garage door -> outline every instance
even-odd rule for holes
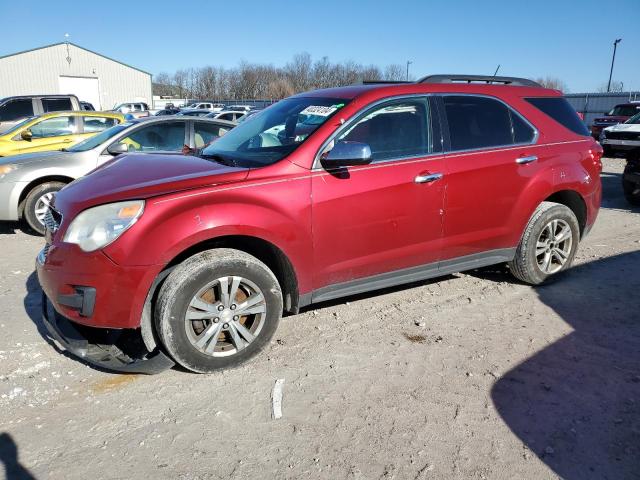
[[[59,76],[59,93],[64,94],[73,94],[77,96],[79,100],[89,102],[94,106],[96,110],[101,110],[101,105],[99,91],[99,84],[97,78],[63,76]]]

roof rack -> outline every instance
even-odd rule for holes
[[[516,77],[495,76],[485,75],[476,75],[439,74],[435,75],[429,75],[420,79],[415,83],[475,83],[498,84],[517,86],[542,87],[540,84],[532,80]]]
[[[362,80],[361,84],[365,85],[376,84],[406,84],[413,83],[415,82],[408,81],[404,81],[384,80]]]

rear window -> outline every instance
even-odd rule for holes
[[[579,135],[589,136],[590,134],[587,128],[578,115],[574,108],[568,102],[564,97],[539,97],[537,98],[526,98],[525,100],[568,129]]]
[[[614,116],[632,116],[639,112],[640,112],[640,105],[626,105],[618,105],[613,108],[607,115]]]
[[[44,112],[48,112],[65,111],[73,110],[71,100],[68,98],[42,98],[42,104]]]

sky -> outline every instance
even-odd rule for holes
[[[624,83],[624,90],[640,90],[640,0],[524,1],[478,0],[408,1],[323,0],[313,2],[301,0],[256,1],[142,0],[132,1],[32,0],[27,4],[0,0],[0,18],[4,19],[0,34],[0,56],[63,41],[67,32],[71,42],[154,74],[207,65],[233,67],[243,61],[283,66],[297,53],[309,52],[314,60],[326,56],[333,62],[348,60],[381,66],[411,62],[410,73],[414,79],[427,74],[445,73],[493,74],[499,64],[499,74],[532,78],[551,76],[563,80],[571,93],[594,91],[608,80],[614,39],[623,38],[617,49],[613,79]]]

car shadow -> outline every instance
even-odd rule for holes
[[[5,478],[8,480],[35,480],[36,478],[19,462],[18,453],[18,448],[12,437],[7,433],[0,433],[0,462],[3,464],[5,472]]]
[[[510,429],[521,439],[525,446],[562,478],[571,480],[598,479],[640,479],[640,299],[640,251],[602,259],[573,268],[560,280],[550,285],[536,288],[539,299],[572,327],[573,332],[551,344],[509,371],[494,384],[491,394],[495,407]],[[499,276],[502,272],[494,271],[487,274]]]
[[[42,237],[42,235],[34,231],[30,228],[21,222],[11,221],[0,221],[0,235],[14,235],[19,232],[23,233],[30,236],[37,237]]]

